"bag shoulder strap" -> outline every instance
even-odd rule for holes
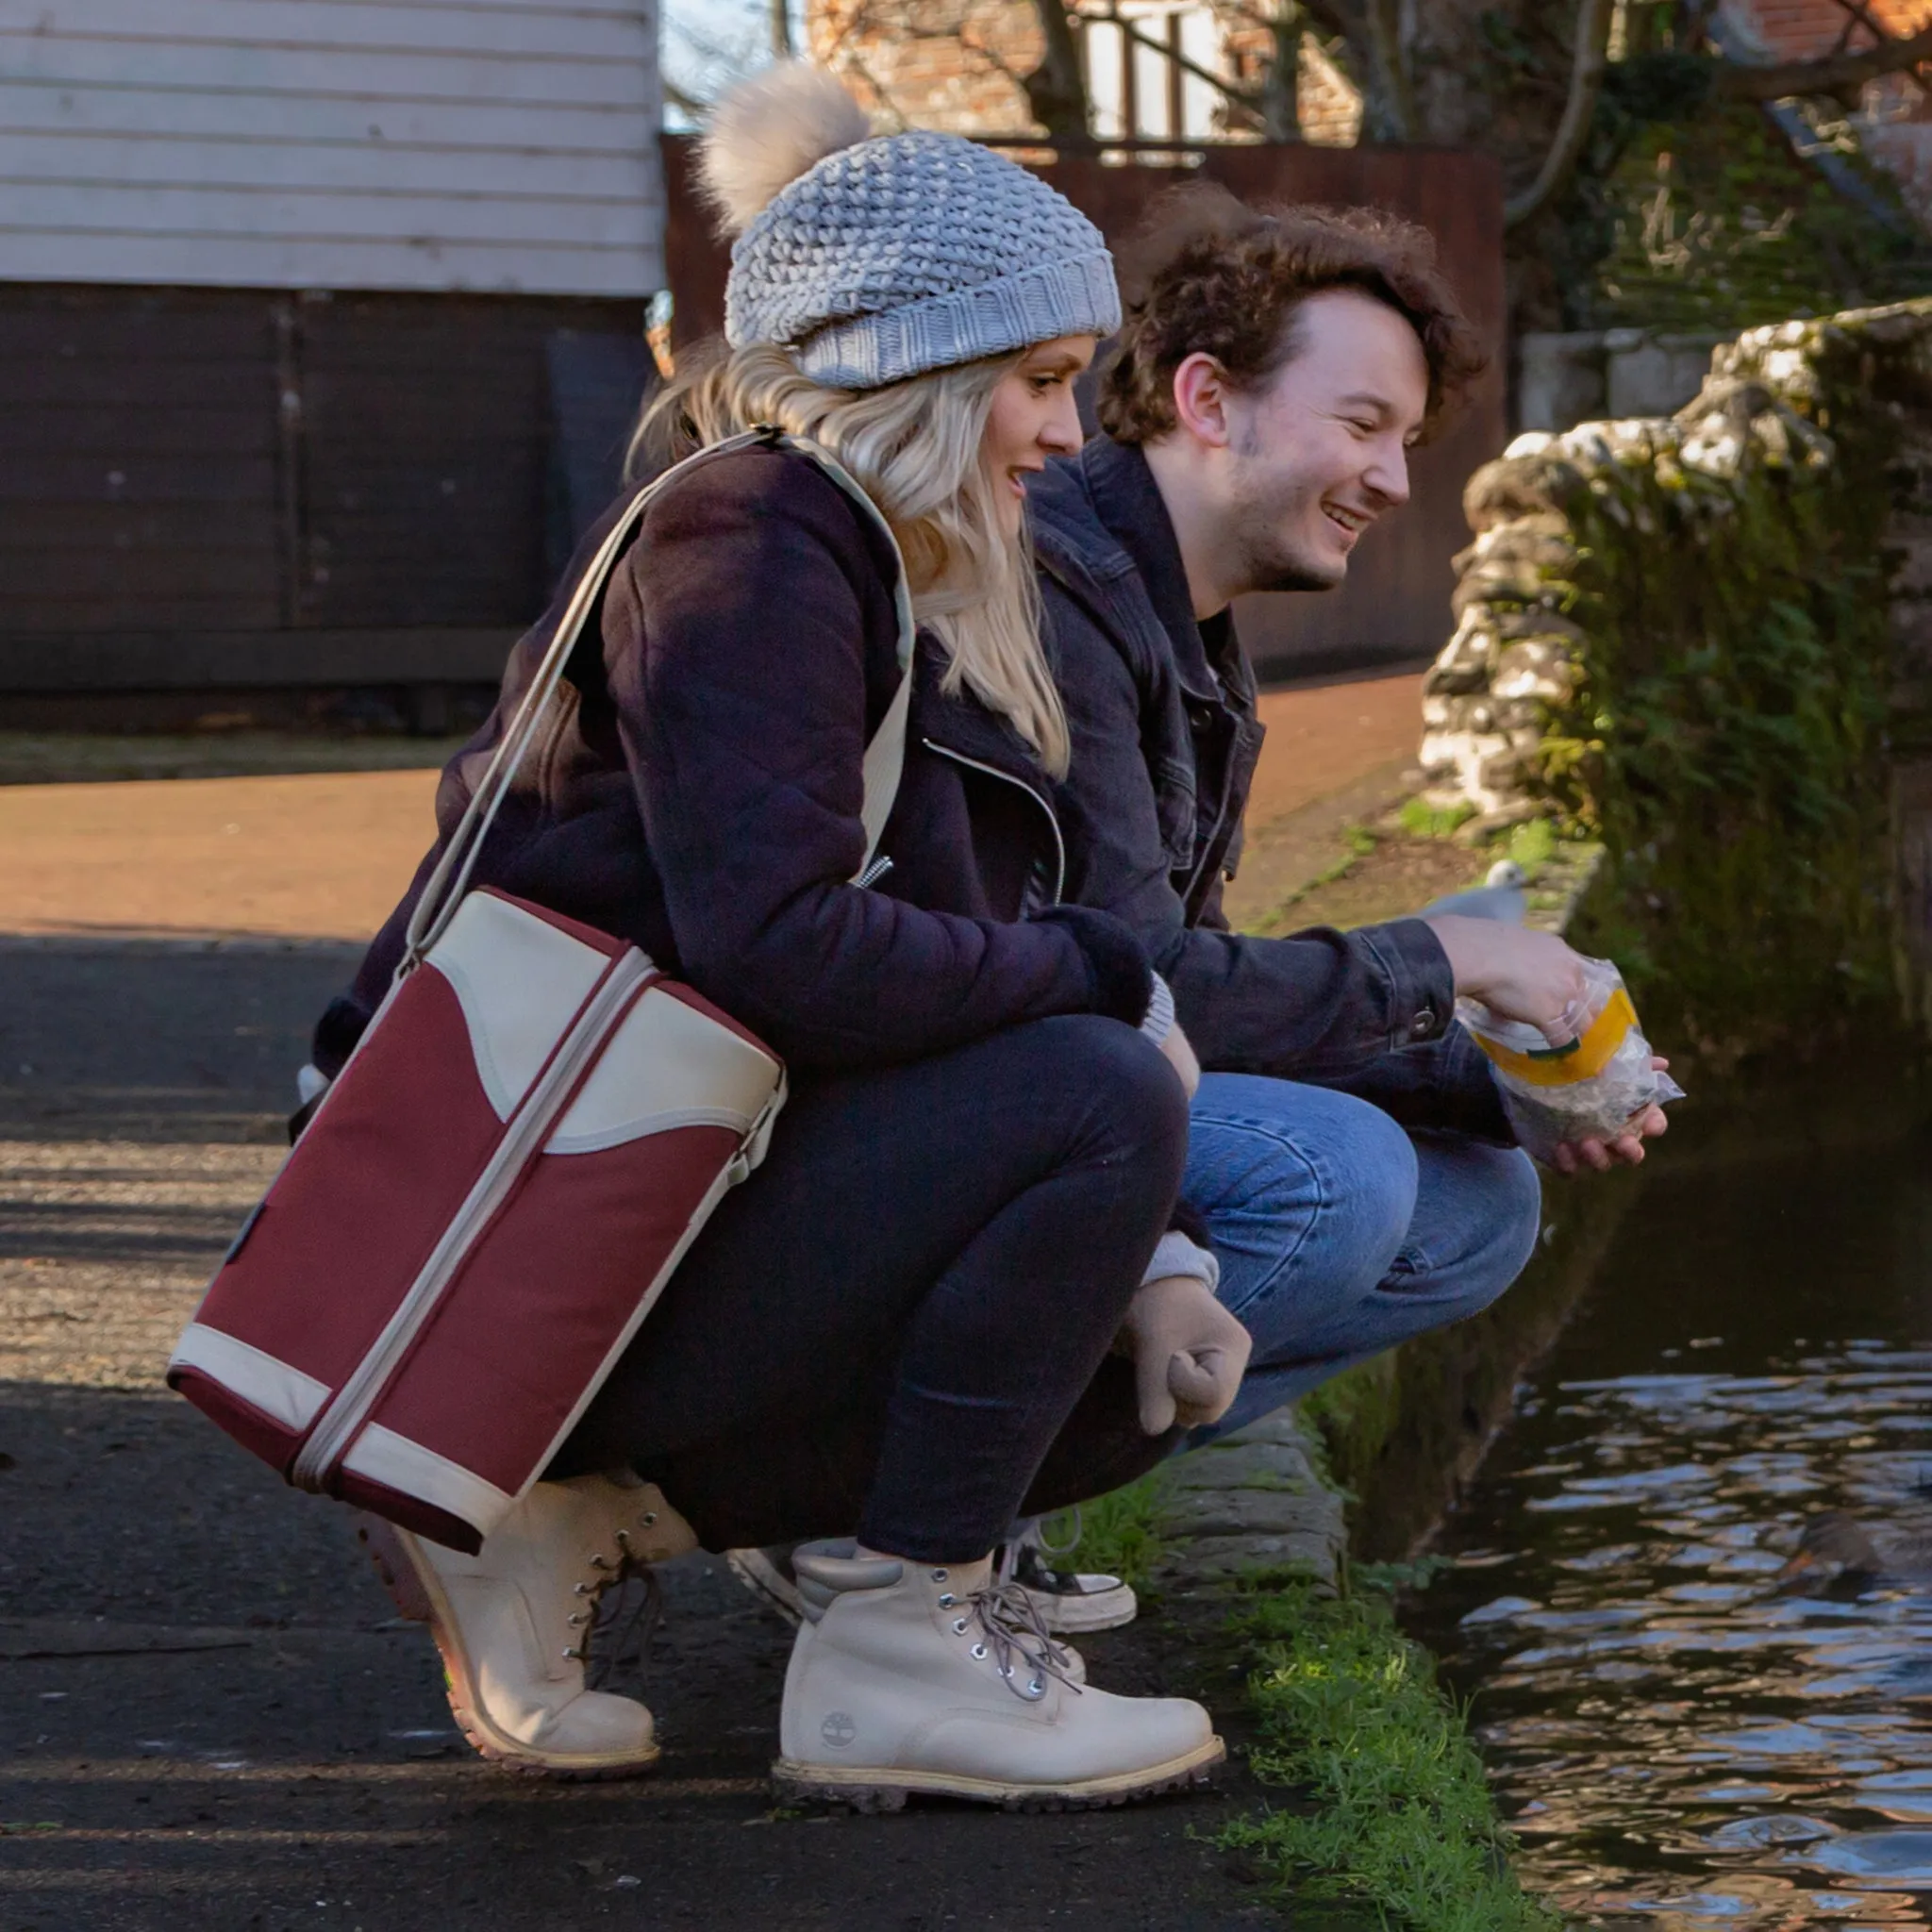
[[[461,900],[500,807],[541,729],[543,719],[574,651],[614,571],[653,501],[673,480],[701,464],[753,446],[777,447],[808,458],[855,503],[887,541],[892,556],[901,676],[891,704],[864,754],[861,819],[867,841],[858,878],[870,867],[895,799],[903,771],[912,675],[915,627],[909,586],[897,541],[882,512],[854,476],[823,445],[771,428],[755,428],[683,458],[635,493],[578,579],[538,668],[410,916],[397,978],[408,974],[441,936]]]

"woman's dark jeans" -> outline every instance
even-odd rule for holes
[[[764,1507],[796,1492],[799,1510],[822,1516],[831,1491],[807,1497],[796,1457],[820,1441],[849,1473],[855,1457],[871,1464],[857,1531],[867,1545],[925,1562],[966,1562],[990,1551],[1021,1509],[1054,1441],[1098,1371],[1176,1198],[1188,1141],[1187,1102],[1170,1066],[1138,1032],[1112,1020],[1083,1016],[1044,1020],[913,1065],[801,1082],[781,1116],[766,1163],[719,1208],[550,1472],[556,1477],[626,1462],[659,1483],[711,1545],[851,1527]],[[760,1491],[734,1517],[721,1476]],[[1097,1388],[1109,1418],[1122,1402],[1109,1375]],[[685,1499],[701,1491],[712,1506],[692,1513]]]

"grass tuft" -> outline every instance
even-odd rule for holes
[[[1138,1590],[1143,1590],[1164,1553],[1165,1544],[1157,1528],[1164,1499],[1164,1471],[1160,1467],[1120,1490],[1047,1519],[1044,1527],[1049,1542],[1063,1549],[1077,1536],[1072,1554],[1053,1559],[1058,1567],[1077,1569],[1118,1575]]]
[[[1398,822],[1405,834],[1419,839],[1446,839],[1476,813],[1476,807],[1466,800],[1445,807],[1433,806],[1420,795],[1406,800],[1397,813]]]
[[[1555,855],[1557,844],[1557,828],[1550,819],[1539,817],[1519,824],[1509,833],[1505,856],[1518,863],[1532,881]]]
[[[1248,1690],[1260,1725],[1251,1762],[1259,1778],[1305,1795],[1311,1809],[1277,1809],[1226,1826],[1219,1842],[1254,1857],[1299,1895],[1361,1901],[1407,1932],[1559,1932],[1560,1920],[1523,1893],[1508,1866],[1513,1840],[1499,1819],[1463,1714],[1441,1688],[1428,1655],[1400,1634],[1387,1597],[1356,1587],[1339,1597],[1324,1595],[1301,1578],[1260,1578],[1238,1616],[1238,1630],[1257,1653]]]

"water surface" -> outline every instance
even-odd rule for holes
[[[1501,1793],[1524,1842],[1524,1876],[1578,1924],[1664,1928],[1932,1927],[1932,1576],[1808,1597],[1781,1592],[1775,1578],[1807,1513],[1840,1507],[1881,1527],[1932,1525],[1932,1140],[1884,1151],[1814,1156],[1724,1174],[1658,1173],[1623,1228],[1590,1300],[1526,1388],[1519,1414],[1437,1546],[1455,1564],[1413,1604],[1409,1619],[1466,1693]]]

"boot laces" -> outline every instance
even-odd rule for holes
[[[653,1566],[633,1551],[628,1528],[614,1531],[615,1559],[595,1552],[587,1560],[588,1578],[574,1587],[580,1607],[569,1619],[584,1635],[563,1654],[584,1665],[586,1688],[607,1690],[620,1675],[630,1674],[641,1686],[645,1677],[650,1644],[664,1617],[663,1594]]]
[[[994,1581],[967,1598],[967,1613],[983,1634],[984,1641],[974,1645],[975,1655],[991,1655],[1010,1691],[1027,1701],[1037,1701],[1045,1691],[1047,1679],[1052,1678],[1079,1693],[1080,1687],[1071,1676],[1073,1658],[1047,1629],[1040,1609],[1024,1587],[1013,1581]]]
[[[608,1590],[599,1600],[599,1614],[587,1638],[586,1688],[608,1690],[624,1678],[641,1688],[647,1680],[651,1644],[665,1617],[661,1585],[649,1565],[639,1565]]]

